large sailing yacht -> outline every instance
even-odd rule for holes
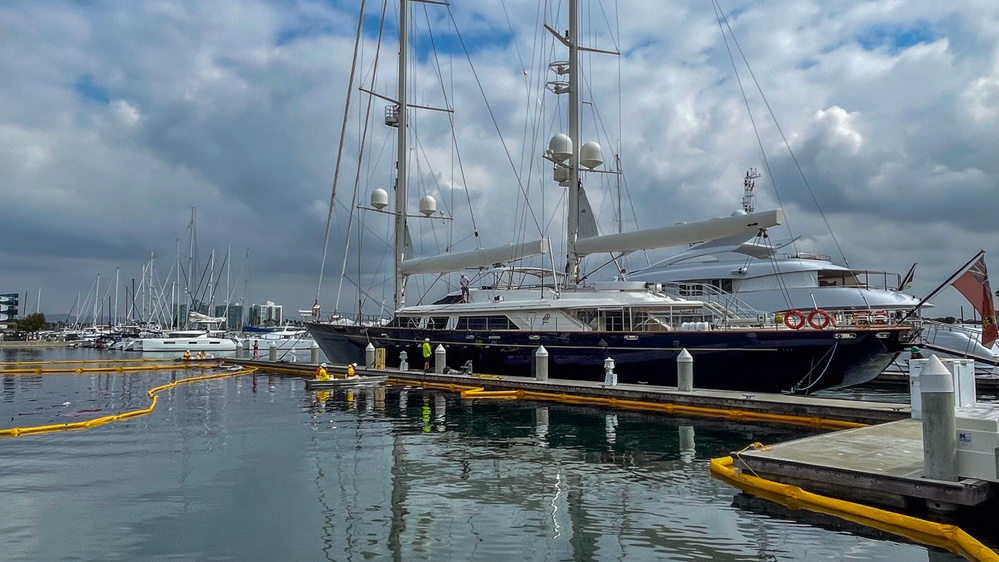
[[[549,90],[568,97],[568,134],[555,134],[543,156],[553,166],[555,182],[568,189],[564,268],[554,262],[552,241],[546,239],[472,251],[420,258],[407,255],[407,129],[408,115],[406,67],[408,1],[402,0],[399,13],[399,91],[391,125],[397,127],[397,170],[394,215],[395,314],[388,322],[344,322],[341,315],[324,322],[317,303],[306,326],[329,360],[338,363],[361,361],[366,345],[387,349],[387,364],[397,365],[402,350],[415,358],[424,339],[445,347],[449,366],[458,367],[471,360],[475,372],[497,375],[529,375],[534,354],[542,345],[549,353],[549,373],[554,379],[599,380],[604,377],[606,359],[612,358],[620,381],[666,385],[676,385],[676,357],[685,349],[694,356],[694,383],[696,387],[764,392],[800,392],[865,383],[882,372],[918,331],[918,325],[889,318],[883,323],[863,322],[854,317],[831,313],[819,308],[789,311],[785,314],[761,313],[730,299],[723,301],[703,290],[695,300],[684,293],[691,287],[622,279],[593,283],[580,273],[582,260],[593,254],[624,255],[638,250],[684,245],[730,237],[748,237],[781,223],[782,213],[775,209],[633,232],[598,235],[580,217],[589,216],[582,180],[584,173],[602,166],[601,148],[595,143],[580,144],[579,26],[576,0],[569,1],[569,26],[563,34],[546,25],[546,29],[569,50],[568,61],[552,63],[549,68],[556,74]],[[456,290],[431,304],[406,305],[406,280],[411,275],[438,275],[471,271],[470,300]],[[386,209],[389,196],[383,189],[372,192],[372,208]],[[420,201],[420,211],[429,216],[435,212],[435,200],[427,195]],[[529,257],[545,265],[525,267],[521,262]]]

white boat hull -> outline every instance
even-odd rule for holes
[[[203,337],[173,337],[171,338],[150,338],[138,340],[133,345],[131,349],[146,352],[173,352],[182,353],[186,351],[195,352],[204,351],[208,352],[221,351],[236,351],[238,342],[229,338]]]

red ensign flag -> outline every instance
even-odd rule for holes
[[[994,303],[989,281],[983,252],[969,269],[951,284],[967,299],[981,316],[983,324],[982,345],[989,348],[999,337],[999,328],[996,323],[996,316]]]

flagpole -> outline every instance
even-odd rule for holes
[[[972,265],[978,261],[986,252],[983,248],[975,257],[970,260],[954,274],[930,293],[927,297],[923,298],[916,306],[905,314],[898,322],[901,323],[910,317],[928,301],[943,289],[950,285],[956,279],[968,271]]]

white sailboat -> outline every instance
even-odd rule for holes
[[[916,322],[888,318],[884,324],[863,323],[851,317],[836,317],[816,307],[825,322],[790,326],[777,316],[708,299],[690,299],[659,283],[622,280],[590,284],[579,268],[586,256],[603,253],[622,255],[635,251],[737,237],[749,237],[781,222],[781,211],[763,211],[639,231],[596,236],[579,217],[587,215],[582,177],[602,164],[599,145],[579,142],[580,117],[579,30],[576,0],[569,1],[569,27],[564,34],[545,26],[569,51],[568,61],[552,63],[554,93],[568,96],[568,133],[554,136],[543,156],[553,166],[555,181],[568,190],[565,267],[556,266],[549,239],[423,258],[407,256],[407,121],[411,107],[407,100],[406,57],[408,1],[402,0],[399,13],[400,55],[396,117],[398,155],[394,210],[394,317],[385,324],[366,322],[323,322],[317,306],[306,326],[330,360],[343,363],[361,360],[366,345],[385,348],[391,365],[405,349],[415,358],[417,346],[427,339],[446,348],[449,365],[457,367],[471,361],[477,373],[528,375],[534,354],[542,345],[549,352],[551,376],[559,378],[601,380],[609,358],[623,381],[676,385],[676,357],[685,349],[695,356],[696,384],[701,387],[761,391],[807,391],[863,383],[878,375],[919,330]],[[456,291],[431,304],[406,305],[406,282],[411,275],[457,272],[476,272],[469,303]],[[375,189],[370,205],[379,211],[388,207],[388,193]],[[432,196],[420,200],[420,210],[429,217],[436,212]],[[545,265],[523,268],[520,261],[538,255]]]

